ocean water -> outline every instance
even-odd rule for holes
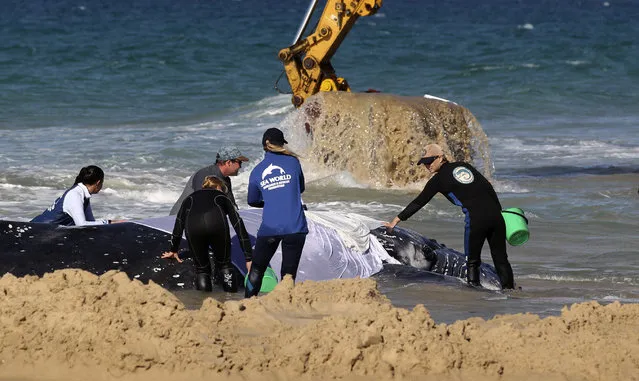
[[[639,90],[639,5],[634,1],[492,0],[480,3],[468,0],[437,2],[388,0],[375,16],[360,18],[332,60],[336,72],[347,79],[355,92],[373,88],[389,94],[420,96],[427,94],[448,99],[467,107],[480,122],[489,140],[494,182],[503,205],[524,208],[530,221],[531,239],[526,245],[508,249],[519,290],[511,293],[478,292],[455,282],[440,282],[420,273],[399,275],[390,271],[377,276],[381,290],[398,306],[410,307],[422,302],[439,322],[504,313],[532,312],[544,316],[558,314],[565,305],[589,300],[639,302]],[[191,1],[6,0],[0,3],[0,219],[28,220],[42,211],[70,185],[82,165],[97,164],[106,171],[105,188],[92,202],[96,217],[136,219],[166,215],[193,171],[211,162],[219,146],[234,143],[252,160],[233,181],[237,200],[244,208],[249,169],[261,158],[260,138],[266,128],[276,126],[295,136],[299,126],[292,125],[290,95],[280,94],[273,87],[283,68],[276,53],[291,43],[309,3],[305,1],[264,2],[255,0],[207,2]],[[349,172],[327,173],[306,164],[307,190],[304,197],[310,209],[357,213],[389,221],[416,195],[422,184],[390,189],[359,184]],[[461,251],[464,217],[459,209],[438,197],[404,225]],[[180,295],[195,307],[201,300],[200,294]],[[482,258],[491,261],[487,247]]]

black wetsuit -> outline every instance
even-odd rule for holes
[[[514,288],[514,282],[512,269],[507,257],[505,230],[505,223],[501,214],[501,205],[494,189],[488,180],[470,164],[463,162],[446,163],[442,165],[440,169],[428,182],[421,193],[397,216],[403,221],[409,218],[431,200],[436,193],[441,193],[452,203],[461,207],[465,215],[465,226],[464,247],[468,262],[468,270],[467,274],[469,283],[479,285],[479,267],[481,263],[481,252],[485,239],[489,244],[492,258],[503,288]]]
[[[223,276],[222,283],[225,291],[237,291],[237,285],[232,277],[231,252],[231,240],[227,215],[237,235],[247,261],[252,260],[252,251],[250,239],[242,220],[230,199],[222,192],[212,189],[202,189],[192,193],[183,201],[177,215],[172,236],[170,250],[174,252],[178,250],[183,231],[185,230],[189,247],[194,259],[197,274],[206,274],[210,277],[212,271],[209,256],[209,247],[212,249],[215,261],[215,268]]]

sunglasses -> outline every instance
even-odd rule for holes
[[[417,163],[417,165],[424,164],[424,165],[428,165],[432,164],[435,160],[439,158],[441,156],[431,156],[429,157],[425,157],[420,159]]]

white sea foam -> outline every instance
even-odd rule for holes
[[[531,190],[520,186],[516,183],[512,181],[503,180],[501,181],[492,179],[494,180],[492,182],[496,192],[501,193],[530,193]]]
[[[590,63],[589,61],[583,60],[567,60],[569,61],[564,61],[568,64],[573,66],[577,66],[586,65]]]
[[[378,216],[396,213],[397,210],[401,210],[403,206],[382,203],[373,201],[369,202],[330,201],[327,202],[307,203],[309,210],[324,211],[330,211],[338,213],[354,213],[366,216]]]
[[[179,197],[181,193],[159,189],[153,190],[145,189],[147,190],[116,190],[111,188],[104,191],[104,193],[117,197],[123,200],[136,201],[141,201],[149,203],[166,204],[175,202]]]
[[[291,95],[285,94],[281,94],[279,95],[266,97],[252,104],[246,106],[249,111],[242,113],[242,118],[257,119],[264,117],[269,117],[285,115],[295,110],[291,102]],[[287,81],[283,77],[281,81]]]
[[[561,282],[575,282],[580,283],[584,282],[605,283],[617,284],[634,285],[639,285],[639,280],[631,277],[621,277],[614,275],[600,275],[596,276],[576,275],[564,275],[555,273],[553,274],[542,274],[533,273],[520,276],[523,279],[530,279],[549,280]]]
[[[14,190],[25,189],[36,190],[40,190],[51,189],[50,187],[40,186],[28,186],[19,184],[1,183],[0,181],[0,189]]]
[[[491,145],[495,151],[500,151],[499,157],[508,158],[508,166],[512,166],[518,161],[522,163],[534,162],[538,165],[548,164],[553,165],[564,165],[570,163],[569,165],[600,164],[602,159],[608,158],[616,159],[620,162],[626,161],[630,162],[639,158],[639,147],[611,141],[589,139],[585,140],[578,137],[552,138],[536,138],[532,139],[514,138],[500,138],[491,139]],[[516,162],[511,159],[517,158]]]

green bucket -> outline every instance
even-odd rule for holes
[[[509,243],[514,246],[520,246],[527,242],[529,238],[528,221],[524,214],[523,210],[519,208],[509,208],[501,211],[506,227],[506,238]]]
[[[271,267],[267,267],[266,271],[265,271],[260,290],[260,292],[265,293],[272,291],[278,283],[278,279],[275,272]],[[248,272],[245,277],[244,282],[245,288],[248,281]]]

